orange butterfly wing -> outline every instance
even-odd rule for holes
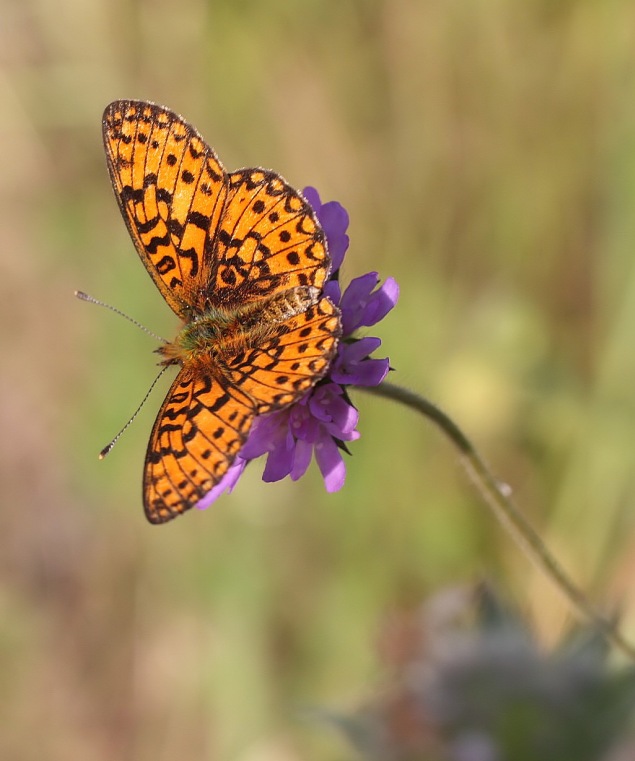
[[[170,307],[181,317],[187,318],[207,286],[214,236],[225,204],[229,187],[228,176],[214,152],[194,129],[171,111],[155,104],[135,101],[115,101],[106,108],[103,118],[103,135],[109,173],[121,211],[140,258]]]
[[[280,324],[277,334],[257,348],[240,352],[227,365],[228,374],[234,386],[253,398],[257,414],[263,414],[289,406],[303,397],[318,380],[324,376],[335,354],[341,330],[339,312],[327,298],[322,298],[316,305]]]
[[[222,377],[215,377],[212,367],[185,368],[177,375],[158,414],[151,434],[145,461],[143,492],[146,516],[151,523],[160,523],[170,520],[196,504],[224,475],[245,441],[253,420],[255,412],[252,400],[240,390],[224,382]]]
[[[103,118],[103,136],[110,176],[119,206],[140,257],[167,302],[180,317],[187,318],[211,305],[234,306],[299,285],[322,287],[328,275],[330,265],[323,233],[310,205],[276,173],[260,169],[243,169],[228,175],[217,156],[193,127],[167,108],[141,101],[115,101],[106,108]]]
[[[326,281],[330,267],[324,234],[310,205],[276,173],[260,169],[243,169],[229,175],[229,193],[220,222],[209,288],[210,299],[213,304],[226,305],[243,304],[298,286],[313,286],[320,289]]]

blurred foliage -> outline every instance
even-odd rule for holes
[[[532,761],[541,757],[563,761],[627,761],[635,756],[632,718],[635,705],[635,670],[632,664],[617,671],[608,666],[606,646],[594,632],[583,629],[553,653],[542,653],[522,617],[504,605],[491,589],[483,587],[476,601],[466,588],[445,589],[425,603],[386,621],[382,651],[388,677],[380,694],[352,716],[316,712],[316,716],[341,729],[366,759],[376,761]]]
[[[0,758],[23,760],[200,759],[251,761],[340,760],[346,746],[298,720],[302,705],[355,704],[378,679],[375,644],[387,612],[408,608],[444,584],[486,573],[518,600],[542,643],[555,644],[570,625],[564,604],[483,509],[437,431],[395,406],[358,394],[362,437],[354,446],[345,489],[328,497],[315,471],[297,484],[264,485],[254,467],[233,495],[163,527],[150,527],[141,513],[140,482],[146,439],[162,393],[158,391],[105,463],[96,455],[129,416],[154,377],[151,339],[109,314],[72,299],[76,287],[106,300],[170,338],[178,327],[138,261],[109,186],[99,132],[102,109],[114,98],[131,97],[163,102],[197,125],[230,168],[260,164],[278,170],[297,188],[309,184],[348,207],[351,244],[343,279],[374,269],[401,282],[401,302],[381,328],[397,381],[438,401],[466,430],[571,573],[608,612],[620,608],[626,634],[635,637],[635,467],[635,266],[635,6],[628,0],[419,0],[267,0],[151,0],[0,0],[0,216],[0,302],[5,350],[0,392],[2,510],[0,514]]]

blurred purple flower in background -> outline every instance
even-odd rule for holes
[[[343,486],[346,472],[341,450],[347,451],[346,442],[359,438],[357,409],[351,404],[346,390],[348,386],[375,386],[381,383],[390,369],[388,359],[375,359],[370,356],[381,344],[381,339],[374,337],[353,338],[353,333],[361,328],[373,326],[383,319],[398,301],[399,289],[394,278],[387,278],[382,285],[375,271],[353,279],[342,293],[339,281],[339,271],[349,244],[348,229],[349,215],[342,205],[334,201],[322,203],[315,188],[308,187],[302,192],[314,210],[326,235],[332,266],[330,278],[323,289],[325,294],[341,311],[342,334],[336,355],[326,376],[300,401],[286,409],[256,418],[246,442],[235,461],[224,477],[196,506],[204,510],[223,493],[232,491],[248,462],[264,454],[268,454],[262,480],[269,482],[277,481],[289,476],[295,481],[304,475],[314,454],[328,492],[335,492]]]

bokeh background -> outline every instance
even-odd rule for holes
[[[391,403],[358,393],[362,438],[353,444],[345,489],[328,497],[315,468],[300,483],[263,484],[254,465],[231,497],[160,528],[145,523],[139,487],[147,437],[168,378],[108,458],[100,464],[96,455],[131,414],[154,378],[153,340],[115,316],[73,299],[76,287],[110,302],[170,339],[178,327],[135,255],[109,185],[101,143],[100,114],[111,99],[132,97],[165,103],[197,126],[230,168],[257,165],[274,168],[297,187],[311,184],[349,209],[351,244],[343,279],[374,270],[401,282],[401,303],[379,328],[398,381],[439,402],[467,432],[569,571],[605,611],[621,610],[625,634],[635,637],[635,63],[635,7],[630,0],[368,0],[224,1],[0,0],[0,307],[3,354],[0,378],[0,755],[3,759],[293,761],[353,757],[341,740],[308,718],[310,706],[351,707],[371,695],[383,677],[382,644],[388,622],[442,587],[486,577],[525,610],[547,648],[572,625],[565,605],[494,521],[464,478],[451,447],[431,425]]]

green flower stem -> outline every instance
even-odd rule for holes
[[[470,441],[460,429],[442,410],[420,395],[389,382],[384,382],[376,387],[355,387],[360,390],[401,403],[417,411],[434,422],[459,450],[460,460],[473,484],[499,521],[529,558],[547,575],[568,601],[579,616],[590,622],[604,635],[606,639],[635,661],[635,647],[624,638],[615,626],[598,612],[581,589],[573,582],[545,545],[538,534],[512,500],[507,486],[495,479],[491,472]]]

